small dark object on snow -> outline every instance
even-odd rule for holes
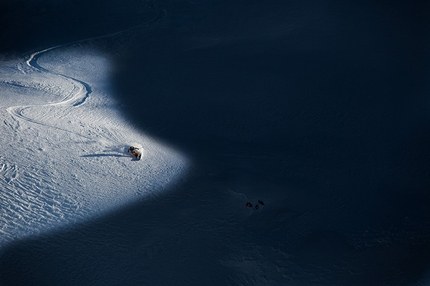
[[[259,205],[257,205],[259,204],[255,205],[255,209],[258,210],[259,209]]]
[[[263,201],[262,200],[258,200],[259,203],[264,206],[265,205]]]
[[[252,205],[249,201],[248,203],[247,201],[246,206],[252,208]]]

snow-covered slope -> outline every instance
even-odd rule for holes
[[[0,246],[10,241],[83,221],[160,191],[184,173],[188,163],[184,156],[138,131],[121,116],[119,103],[114,98],[109,83],[110,64],[103,55],[82,44],[70,44],[40,51],[23,58],[2,62],[0,66],[0,81],[2,100],[0,104],[1,129],[0,146]],[[135,160],[126,152],[130,145],[143,147],[144,153],[140,161]],[[140,104],[138,101],[126,104]]]
[[[275,0],[263,1],[185,0],[37,1],[33,4],[12,0],[13,6],[0,4],[0,17],[11,28],[0,30],[0,58],[11,59],[0,63],[0,285],[289,285],[293,286],[374,285],[424,286],[429,284],[430,246],[429,178],[430,154],[429,84],[428,6],[418,1],[329,1]],[[125,150],[131,145],[142,145],[143,159],[136,162]],[[31,50],[27,57],[10,57],[22,50]]]

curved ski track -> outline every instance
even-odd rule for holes
[[[90,127],[95,129],[85,134],[78,132],[76,128],[67,129],[64,124],[55,125],[55,120],[67,115],[70,110],[80,107],[86,103],[92,92],[90,84],[82,80],[46,68],[38,63],[38,59],[43,55],[54,50],[93,40],[115,36],[125,32],[140,28],[158,21],[164,17],[166,11],[160,11],[157,15],[148,21],[123,30],[106,35],[89,38],[48,48],[32,53],[23,61],[13,67],[6,68],[5,77],[0,80],[0,84],[4,84],[12,90],[18,90],[18,94],[30,99],[29,104],[9,106],[5,109],[11,116],[10,120],[4,119],[4,123],[7,128],[2,139],[2,149],[5,154],[0,153],[0,246],[22,237],[41,233],[53,226],[57,227],[64,223],[71,223],[83,220],[89,214],[95,212],[87,207],[88,201],[85,196],[77,190],[87,188],[88,178],[84,176],[92,171],[81,170],[82,165],[76,165],[77,171],[67,174],[70,178],[62,179],[62,170],[67,170],[70,159],[74,162],[75,158],[53,161],[52,154],[46,153],[45,146],[55,148],[49,138],[43,137],[39,138],[40,129],[31,127],[23,128],[24,122],[40,125],[45,129],[53,129],[61,131],[78,138],[86,138],[84,143],[105,142],[123,142],[124,138],[105,127],[95,125]],[[66,152],[69,142],[60,134],[45,132],[54,136],[57,144],[62,144]],[[60,98],[54,102],[33,102],[35,94],[42,94],[41,100]],[[104,168],[102,172],[103,176],[110,177],[118,175],[108,168]],[[91,194],[104,201],[106,195],[116,198],[114,194]],[[121,152],[120,147],[110,147],[113,153]],[[11,76],[7,77],[8,69],[12,71]],[[48,117],[51,111],[55,116]],[[63,190],[75,190],[69,193]],[[100,182],[108,184],[108,180]]]
[[[29,68],[34,71],[46,73],[61,78],[71,84],[72,84],[73,88],[63,99],[57,102],[39,105],[28,105],[7,107],[7,110],[11,115],[33,123],[42,125],[78,135],[87,139],[91,139],[91,138],[75,132],[47,124],[34,118],[25,115],[24,113],[26,109],[37,107],[62,106],[68,106],[77,107],[85,103],[92,91],[91,86],[87,83],[81,80],[62,74],[51,71],[39,65],[37,61],[40,56],[52,50],[73,45],[87,41],[101,39],[116,36],[157,22],[166,16],[166,11],[163,9],[158,12],[154,17],[145,22],[128,28],[123,30],[104,35],[88,38],[65,44],[55,46],[31,53],[25,62],[26,66],[18,65],[18,69],[24,74],[28,73],[27,69]],[[20,83],[13,82],[11,83],[5,82],[5,83],[19,86]]]
[[[71,85],[72,89],[59,101],[53,103],[49,103],[38,105],[28,105],[7,107],[7,110],[10,114],[18,118],[37,124],[52,128],[58,129],[67,132],[73,132],[44,122],[33,117],[24,115],[25,110],[38,107],[61,106],[73,106],[77,107],[85,102],[91,93],[91,89],[90,85],[80,80],[48,70],[40,66],[37,62],[38,57],[47,52],[64,46],[66,45],[61,45],[38,51],[30,55],[29,58],[26,62],[27,67],[39,73],[45,73],[58,78],[66,82],[66,84],[61,84],[61,87]],[[24,69],[20,68],[24,73],[29,73]],[[80,134],[76,134],[83,137],[89,138]],[[55,94],[61,97],[61,94]],[[52,92],[52,90],[48,90],[48,92]]]

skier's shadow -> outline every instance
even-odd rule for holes
[[[85,158],[92,157],[130,157],[123,154],[119,154],[103,153],[99,153],[97,154],[93,154],[83,155],[79,157],[87,157]]]
[[[127,148],[126,146],[114,146],[104,150],[103,153],[98,153],[83,155],[79,157],[83,157],[85,158],[98,157],[131,157],[132,159],[132,161],[138,161],[138,159],[130,155],[132,154],[126,152]]]
[[[125,154],[109,153],[98,153],[96,154],[90,154],[79,156],[84,158],[99,157],[126,157],[131,159],[131,161],[139,161],[141,160],[129,154]]]

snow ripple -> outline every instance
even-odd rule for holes
[[[133,125],[124,119],[113,98],[108,79],[109,63],[105,57],[90,49],[82,41],[76,44],[57,46],[33,53],[26,59],[0,63],[0,84],[2,88],[0,110],[0,134],[0,246],[25,236],[36,235],[56,228],[69,226],[101,215],[112,210],[163,191],[187,169],[188,163],[185,156],[135,129]],[[129,145],[139,145],[144,150],[142,160],[136,161],[126,152]]]

